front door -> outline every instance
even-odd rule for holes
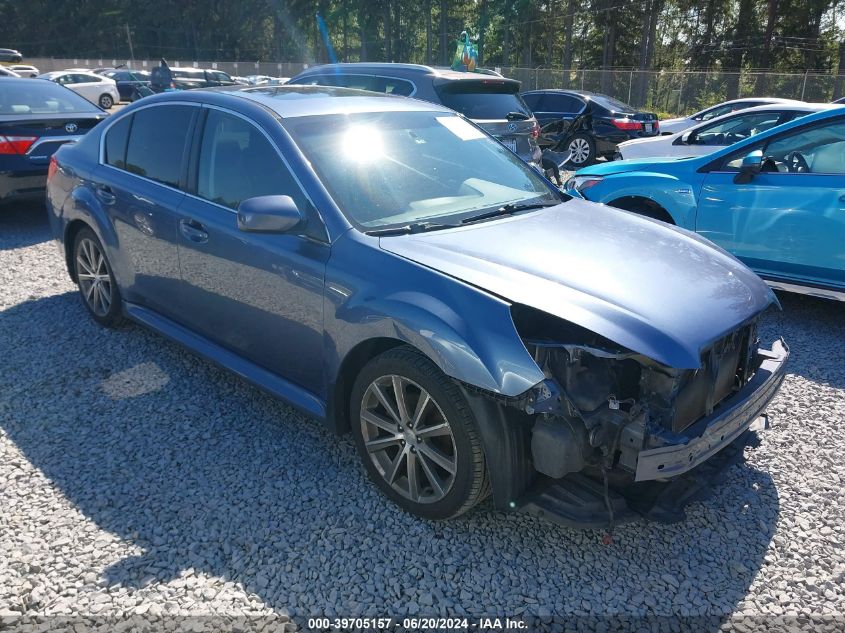
[[[290,195],[306,215],[311,205],[273,144],[258,126],[239,115],[209,108],[200,145],[195,196],[187,196],[178,214],[179,256],[185,289],[185,311],[181,320],[204,336],[317,394],[322,387],[323,286],[330,245],[307,234],[319,220],[315,214],[306,220],[312,225],[284,234],[247,233],[238,230],[236,208],[241,201],[256,196],[277,194]]]
[[[764,171],[745,184],[735,184],[734,180],[742,155],[728,156],[720,167],[706,175],[700,192],[696,231],[726,249],[762,275],[814,284],[845,286],[845,116],[801,127],[772,138],[762,147],[764,158]],[[745,146],[743,155],[753,148]]]

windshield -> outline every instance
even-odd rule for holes
[[[353,225],[365,231],[421,223],[454,224],[471,215],[512,204],[560,202],[562,198],[531,168],[510,151],[461,117],[443,112],[380,112],[349,115],[315,116],[288,119],[285,124],[338,206]]]
[[[35,79],[21,83],[16,83],[12,86],[0,82],[0,114],[36,114],[59,113],[98,113],[102,111],[85,99],[68,89],[49,81]]]
[[[468,118],[476,120],[505,120],[510,112],[516,112],[531,118],[532,113],[521,97],[514,90],[519,87],[499,84],[489,84],[479,81],[460,80],[452,82],[438,88],[438,93],[443,105],[462,114]]]

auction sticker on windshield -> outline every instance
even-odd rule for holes
[[[456,116],[448,116],[444,117],[436,117],[437,121],[462,140],[472,140],[484,137],[484,133],[480,130],[461,118]]]

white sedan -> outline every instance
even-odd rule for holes
[[[659,121],[661,133],[665,135],[672,134],[686,130],[699,123],[717,118],[740,110],[758,106],[783,103],[802,103],[802,102],[789,99],[763,97],[759,98],[744,98],[727,101],[710,107],[689,116],[664,120]]]
[[[665,157],[688,157],[705,155],[798,117],[832,107],[837,107],[832,104],[813,104],[801,102],[793,102],[788,104],[767,105],[749,108],[728,114],[697,125],[687,130],[673,134],[632,140],[621,143],[618,147],[617,158],[626,159]]]
[[[15,72],[22,77],[37,77],[40,73],[39,69],[33,66],[29,65],[12,65],[8,67]]]
[[[55,71],[42,74],[39,78],[49,80],[62,85],[76,92],[93,103],[107,110],[120,101],[118,89],[115,81],[109,78],[91,72],[79,70],[71,70],[69,71]]]

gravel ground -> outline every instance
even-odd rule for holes
[[[5,209],[0,215],[0,612],[8,625],[20,616],[105,616],[132,613],[142,616],[274,616],[275,625],[310,615],[505,615],[559,628],[562,615],[587,623],[589,616],[653,616],[707,616],[693,630],[715,630],[726,616],[737,630],[776,616],[816,616],[813,622],[790,617],[784,621],[818,627],[826,615],[830,631],[845,627],[845,435],[845,305],[784,295],[784,312],[770,315],[761,328],[765,342],[782,334],[794,350],[787,380],[771,408],[773,427],[708,502],[691,505],[687,522],[665,526],[641,522],[618,528],[612,545],[602,545],[600,532],[568,530],[527,516],[498,514],[488,505],[457,521],[433,524],[410,517],[385,500],[366,479],[350,439],[333,437],[319,424],[141,327],[128,325],[111,332],[98,327],[86,315],[68,278],[41,209]]]

